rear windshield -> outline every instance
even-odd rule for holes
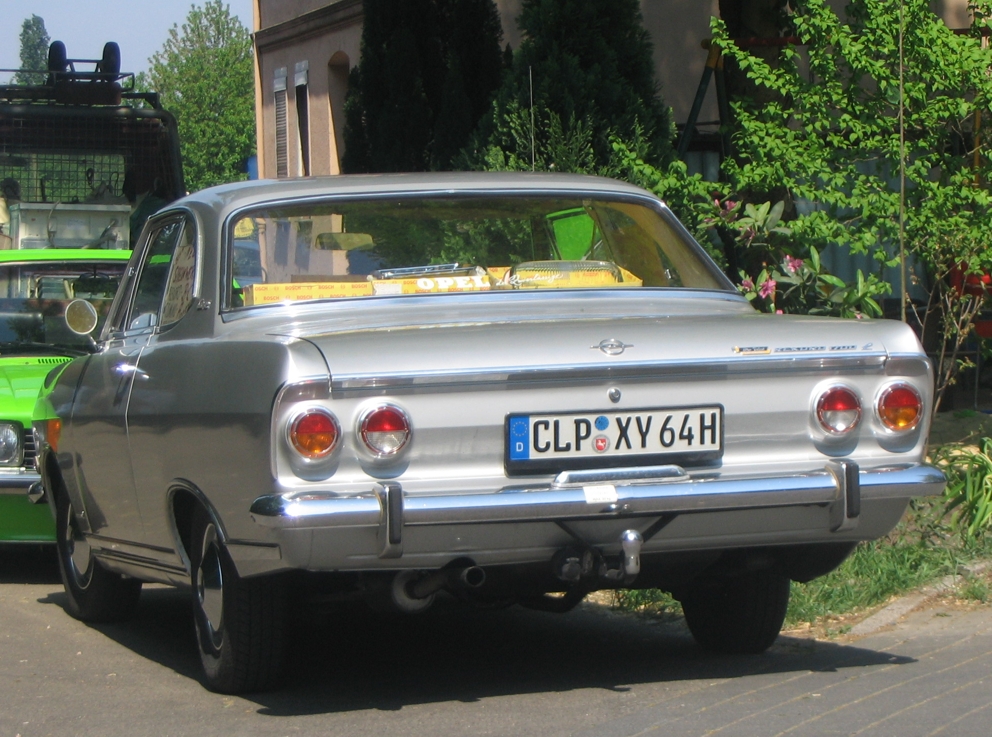
[[[241,214],[234,224],[227,255],[233,276],[229,305],[240,307],[308,299],[361,298],[375,296],[530,289],[679,288],[726,289],[726,285],[717,268],[697,244],[671,226],[656,209],[627,201],[606,201],[557,197],[510,197],[504,196],[366,200],[266,208]]]

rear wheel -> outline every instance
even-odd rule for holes
[[[192,518],[190,561],[194,620],[198,645],[208,688],[223,693],[238,693],[263,690],[273,687],[282,676],[285,629],[285,588],[280,579],[271,577],[243,579],[238,574],[219,536],[216,525],[204,508],[197,507]]]
[[[138,603],[142,582],[106,570],[92,554],[92,550],[79,525],[72,505],[64,488],[57,488],[55,492],[57,544],[60,572],[67,598],[66,609],[75,618],[89,622],[109,622],[126,620],[132,616]]]
[[[687,624],[697,643],[709,650],[724,653],[760,653],[772,645],[780,632],[785,617],[790,591],[790,579],[767,571],[758,571],[712,581],[700,582],[682,596],[682,606]]]

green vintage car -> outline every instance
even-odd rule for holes
[[[35,467],[35,444],[31,423],[39,393],[48,374],[76,356],[88,352],[90,338],[72,333],[67,327],[64,318],[66,305],[76,298],[84,298],[95,306],[101,318],[106,314],[131,254],[130,250],[34,248],[15,250],[0,250],[0,543],[51,543],[55,541],[55,526],[48,505],[34,505],[30,491],[41,479]]]

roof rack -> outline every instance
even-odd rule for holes
[[[158,93],[135,91],[135,74],[120,72],[121,59],[119,45],[114,42],[105,43],[101,59],[71,59],[67,57],[64,42],[54,40],[49,48],[47,70],[0,69],[0,72],[13,72],[33,74],[45,79],[44,84],[26,85],[9,84],[0,86],[0,101],[33,103],[40,102],[70,105],[99,105],[120,106],[123,100],[143,100],[156,109],[161,109]],[[92,70],[80,69],[76,65],[94,65]]]

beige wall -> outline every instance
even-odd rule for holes
[[[344,104],[349,70],[358,61],[361,31],[360,13],[361,3],[356,0],[339,0],[333,3],[320,0],[257,0],[260,29],[256,29],[255,37],[259,92],[258,98],[261,109],[258,142],[260,176],[270,178],[276,177],[275,112],[275,83],[277,70],[285,70],[287,102],[287,139],[289,176],[301,176],[305,173],[301,153],[301,129],[298,123],[297,74],[303,71],[298,65],[306,65],[307,110],[309,115],[309,158],[311,175],[339,174],[344,122]],[[265,25],[266,18],[276,19],[271,25]],[[306,12],[293,15],[293,8]]]
[[[329,4],[326,0],[261,0],[261,22],[259,27],[266,28],[291,20],[309,12],[314,11]]]

